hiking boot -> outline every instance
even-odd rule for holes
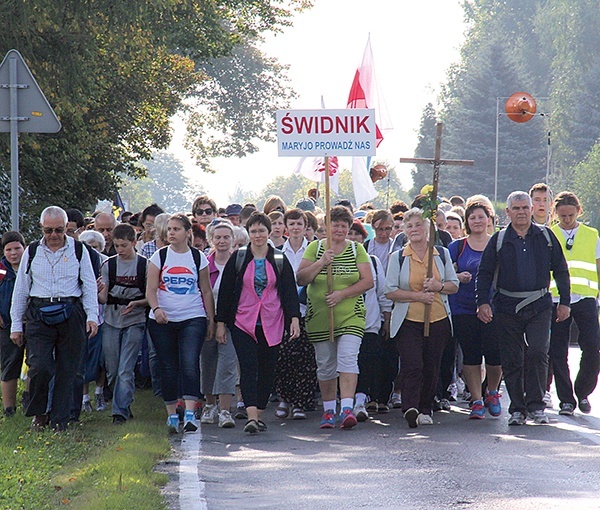
[[[113,420],[112,424],[116,426],[125,424],[126,420],[126,419],[124,416],[120,415],[115,415],[113,416]]]
[[[103,393],[95,393],[95,403],[96,411],[105,411],[106,409],[106,402]]]
[[[81,412],[93,412],[93,409],[90,400],[86,400],[82,402]]]

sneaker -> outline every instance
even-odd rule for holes
[[[202,414],[203,410],[203,406],[201,401],[197,401],[195,405],[194,411],[196,419],[199,420],[201,419]]]
[[[112,424],[118,426],[118,425],[122,425],[126,422],[126,418],[124,416],[120,415],[115,415],[114,414]]]
[[[244,432],[248,434],[255,434],[259,432],[259,428],[258,424],[256,420],[248,420],[244,427]]]
[[[523,413],[516,411],[511,414],[509,418],[508,423],[509,426],[513,426],[524,425],[526,422],[526,418]]]
[[[368,420],[369,416],[368,411],[367,411],[365,406],[361,404],[357,404],[359,405],[355,405],[353,412],[358,422],[364,422],[364,421]]]
[[[235,422],[230,413],[229,410],[224,409],[219,412],[218,417],[218,426],[222,428],[234,428],[235,426]]]
[[[378,404],[378,413],[382,414],[386,414],[390,412],[390,409],[388,405],[379,403],[381,404]]]
[[[410,428],[416,428],[418,425],[417,419],[419,414],[418,410],[415,408],[410,408],[404,413],[404,417],[406,420]]]
[[[543,398],[543,402],[545,403],[545,407],[551,409],[553,408],[553,405],[552,396],[550,392],[546,391]]]
[[[428,414],[419,413],[417,417],[417,421],[416,419],[418,425],[433,425],[434,423],[432,417]]]
[[[204,407],[200,421],[203,424],[213,424],[217,421],[218,417],[218,410],[217,406],[213,404],[211,405],[209,404]]]
[[[105,399],[103,393],[95,393],[94,395],[95,399],[95,403],[96,411],[105,411],[106,409],[106,404]]]
[[[339,417],[340,423],[340,428],[345,429],[350,429],[357,425],[357,419],[353,413],[352,408],[348,407],[344,407],[340,413]]]
[[[294,408],[292,411],[292,420],[302,420],[306,419],[306,415],[304,411],[300,408]]]
[[[401,408],[402,404],[401,397],[401,395],[397,393],[393,393],[389,403],[390,407],[395,408]]]
[[[502,411],[500,400],[501,396],[498,391],[490,391],[485,399],[485,407],[487,407],[489,412],[491,416],[496,417],[500,416]]]
[[[6,418],[9,418],[15,415],[16,412],[14,407],[10,406],[4,409],[3,413]]]
[[[581,412],[585,414],[589,414],[591,411],[591,405],[588,399],[584,398],[585,399],[579,400],[579,404],[578,406]]]
[[[238,405],[236,409],[235,416],[234,414],[235,419],[247,419],[248,417],[245,406],[242,404],[242,406]]]
[[[560,406],[559,415],[568,416],[573,416],[574,412],[574,405],[570,403],[561,403]]]
[[[451,410],[451,406],[449,400],[445,398],[441,398],[439,402],[440,409],[444,411],[449,411]]]
[[[185,432],[196,432],[198,429],[198,425],[196,419],[195,414],[193,410],[186,410],[184,420],[184,426],[183,428]]]
[[[93,412],[93,409],[90,401],[88,400],[86,400],[82,402],[81,412]]]
[[[549,424],[549,419],[544,410],[536,410],[536,411],[528,413],[528,418],[534,421],[534,423],[539,424]]]
[[[322,418],[320,424],[320,428],[323,429],[335,428],[336,419],[335,412],[332,410],[327,410],[323,413]]]
[[[166,423],[168,432],[171,434],[175,434],[179,432],[180,428],[179,417],[177,413],[169,415],[169,416]]]
[[[484,419],[485,417],[485,408],[484,404],[482,400],[477,400],[473,402],[471,406],[471,410],[469,415],[469,419]]]

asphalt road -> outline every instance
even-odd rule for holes
[[[456,403],[450,412],[434,413],[434,425],[409,429],[399,410],[375,417],[351,430],[319,430],[320,412],[309,413],[306,421],[278,420],[274,415],[274,404],[265,413],[268,431],[251,437],[242,433],[243,421],[238,421],[235,429],[221,429],[214,425],[202,425],[200,433],[175,441],[179,457],[179,498],[171,498],[173,508],[224,509],[313,509],[370,508],[393,509],[574,509],[600,509],[600,389],[590,398],[593,408],[591,416],[576,412],[574,417],[559,417],[557,409],[549,410],[550,424],[508,427],[506,408],[508,401],[506,393],[502,400],[504,411],[498,419],[486,415],[485,420],[468,420],[467,402]],[[574,363],[579,350],[573,349],[571,357]]]

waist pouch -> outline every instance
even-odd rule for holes
[[[40,319],[47,325],[57,325],[62,323],[69,319],[73,311],[74,303],[56,303],[37,308],[40,315]]]

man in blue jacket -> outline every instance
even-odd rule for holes
[[[551,270],[556,282],[560,298],[556,316],[557,323],[567,319],[570,314],[570,285],[567,264],[559,243],[553,232],[546,228],[532,224],[532,205],[530,196],[524,191],[515,191],[508,196],[506,211],[511,223],[491,238],[482,256],[476,282],[477,313],[479,319],[486,323],[495,321],[497,338],[500,343],[502,367],[508,393],[511,400],[508,425],[523,425],[528,418],[540,425],[550,422],[544,411],[545,405],[543,398],[545,393],[548,365],[549,338],[553,306],[549,287]],[[494,290],[491,305],[489,291],[492,286]]]

